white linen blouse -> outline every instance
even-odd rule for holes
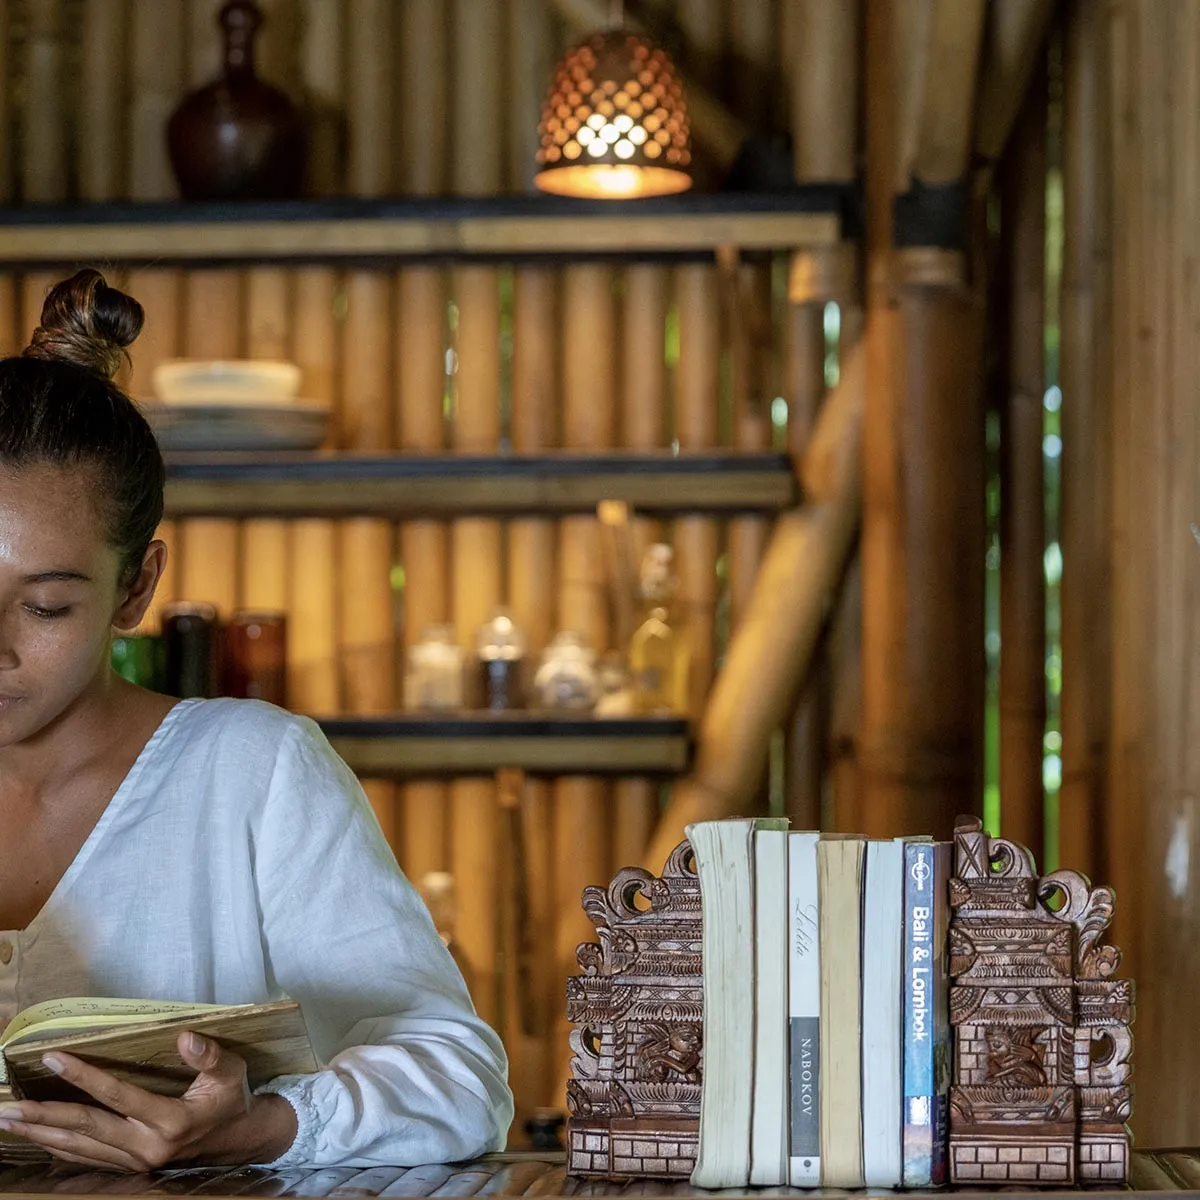
[[[296,1110],[299,1131],[291,1148],[272,1165],[410,1165],[466,1159],[502,1147],[513,1112],[504,1050],[496,1034],[476,1016],[463,981],[421,901],[399,869],[358,782],[313,722],[255,700],[181,700],[153,734],[42,910],[24,930],[0,932],[0,1022],[34,1002],[56,997],[92,995],[236,1004],[292,997],[300,1003],[322,1069],[314,1075],[280,1077],[261,1089],[282,1095]]]

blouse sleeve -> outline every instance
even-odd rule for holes
[[[295,1109],[299,1129],[292,1147],[272,1165],[413,1165],[459,1161],[503,1147],[513,1111],[504,1050],[496,1034],[475,1014],[460,972],[436,932],[425,906],[398,868],[360,785],[313,723],[301,717],[291,724],[280,748],[271,788],[254,836],[254,856],[265,950],[276,985],[300,1003],[315,1043],[334,1049],[325,1068],[310,1076],[281,1076],[260,1089],[282,1095]]]

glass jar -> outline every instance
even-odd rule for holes
[[[284,708],[286,700],[286,617],[284,613],[240,610],[235,612],[225,631],[226,650],[225,655],[226,694],[234,697],[259,699]]]
[[[455,643],[453,631],[449,626],[437,625],[427,629],[420,640],[409,647],[406,659],[405,700],[408,709],[421,711],[456,711],[464,708],[464,657],[462,649]]]
[[[503,711],[523,707],[523,695],[521,670],[525,652],[525,638],[506,609],[497,609],[490,620],[480,627],[476,641],[477,681],[477,698],[479,706],[492,711]]]
[[[534,680],[534,689],[540,705],[546,709],[573,711],[591,711],[598,697],[599,685],[595,664],[595,653],[576,631],[561,631],[547,647]]]
[[[165,605],[162,611],[162,625],[165,654],[164,690],[168,694],[183,698],[197,697],[210,698],[219,695],[221,670],[221,632],[216,608],[212,604],[179,602]]]

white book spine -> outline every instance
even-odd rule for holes
[[[788,1179],[788,995],[787,832],[783,830],[759,830],[755,835],[755,959],[756,963],[755,1076],[752,1127],[750,1184],[757,1186],[787,1185]]]
[[[789,1043],[789,1181],[792,1186],[819,1186],[821,1180],[820,1151],[820,984],[817,854],[818,834],[795,832],[788,834]]]

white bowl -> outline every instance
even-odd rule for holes
[[[196,360],[175,360],[162,363],[153,371],[153,385],[156,396],[165,404],[245,405],[288,404],[297,397],[301,381],[301,368],[290,362],[262,360],[200,361]]]

